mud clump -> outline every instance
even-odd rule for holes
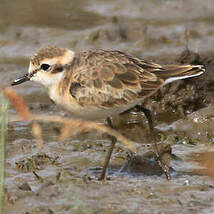
[[[185,49],[178,57],[176,61],[181,64],[189,64],[198,65],[203,64],[203,61],[199,54],[191,51],[189,49]]]
[[[26,158],[17,162],[16,161],[16,165],[17,169],[18,169],[23,172],[31,172],[36,170],[40,170],[44,168],[45,166],[46,165],[51,164],[55,164],[55,162],[58,158],[58,156],[54,158],[49,156],[48,155],[44,153],[45,154],[39,154],[31,156],[33,157]]]

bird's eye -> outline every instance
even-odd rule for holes
[[[48,64],[42,64],[41,67],[41,69],[45,71],[49,69],[50,65]]]

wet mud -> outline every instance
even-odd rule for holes
[[[98,181],[105,155],[110,145],[110,141],[107,135],[103,135],[94,131],[78,134],[69,138],[63,142],[58,142],[57,137],[60,132],[60,126],[56,124],[41,124],[45,145],[42,151],[38,149],[36,141],[32,134],[30,122],[17,122],[9,123],[6,150],[4,190],[4,213],[42,214],[47,213],[102,213],[106,214],[133,213],[214,213],[213,153],[214,133],[214,55],[213,47],[214,41],[214,23],[213,19],[214,5],[212,0],[198,1],[131,1],[67,1],[29,1],[23,0],[19,2],[2,1],[0,9],[0,72],[1,86],[6,87],[16,78],[26,73],[30,56],[42,46],[51,45],[63,46],[78,51],[93,48],[117,49],[145,59],[164,64],[204,64],[206,68],[206,73],[198,77],[172,83],[167,85],[141,104],[152,111],[159,149],[170,166],[171,180],[168,181],[156,161],[152,149],[152,142],[147,121],[144,115],[135,109],[114,119],[118,131],[135,142],[138,149],[137,156],[130,161],[130,154],[124,146],[118,142],[112,156],[105,181]],[[66,114],[61,110],[50,101],[44,88],[35,83],[30,82],[14,88],[17,92],[21,94],[32,112],[48,114]],[[10,117],[16,114],[14,110],[11,106],[9,112]]]

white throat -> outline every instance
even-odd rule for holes
[[[58,84],[62,79],[64,75],[64,72],[62,72],[55,74],[51,74],[51,75],[42,71],[40,71],[33,75],[34,76],[30,79],[33,81],[39,82],[40,83],[47,88],[53,87],[53,86]]]

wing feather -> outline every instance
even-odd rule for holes
[[[132,58],[119,51],[111,51],[95,50],[93,51],[83,52],[76,55],[74,62],[72,65],[72,82],[79,82],[78,88],[75,88],[75,92],[70,91],[71,94],[79,104],[84,106],[97,105],[108,108],[112,108],[130,103],[142,98],[159,88],[163,82],[153,73],[148,70],[153,70],[161,68],[156,64],[148,63],[146,64],[136,58]]]

